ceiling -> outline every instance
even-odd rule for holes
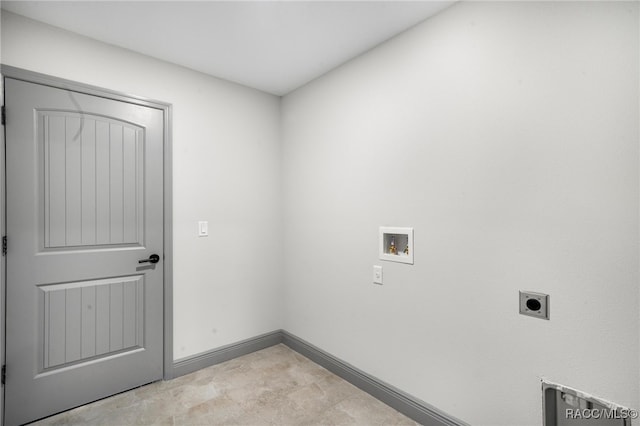
[[[3,9],[105,42],[277,95],[283,95],[295,89],[411,27],[451,5],[454,1],[26,1],[2,1]]]

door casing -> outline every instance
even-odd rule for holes
[[[174,377],[173,364],[173,278],[172,203],[172,105],[167,103],[72,81],[0,64],[0,72],[2,79],[0,99],[4,106],[4,77],[10,77],[15,79],[43,85],[136,104],[155,108],[163,111],[164,139],[163,154],[164,232],[164,258],[162,263],[164,275],[163,290],[164,294],[163,321],[163,377],[165,381]],[[0,262],[0,354],[1,366],[5,363],[6,342],[5,337],[6,311],[6,259],[3,255]],[[0,153],[0,162],[2,169],[0,176],[0,235],[7,235],[6,222],[6,180],[4,132],[4,125],[0,137],[1,148]],[[2,387],[0,397],[2,401],[0,413],[0,421],[4,420],[4,387]]]

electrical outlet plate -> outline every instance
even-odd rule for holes
[[[382,266],[374,265],[373,268],[373,283],[381,285],[383,284],[383,273]]]
[[[519,291],[519,314],[526,315],[542,319],[549,320],[549,295],[541,293]]]

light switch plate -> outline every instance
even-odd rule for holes
[[[199,221],[198,224],[198,236],[201,237],[208,236],[208,222],[206,221]]]
[[[382,266],[374,265],[373,268],[373,283],[378,284],[382,285],[383,283],[383,273]]]

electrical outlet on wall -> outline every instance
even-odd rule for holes
[[[373,283],[378,284],[382,285],[383,283],[383,275],[382,266],[374,265],[373,268]]]
[[[535,292],[527,292],[519,291],[519,310],[520,314],[534,317],[549,320],[549,295]]]

